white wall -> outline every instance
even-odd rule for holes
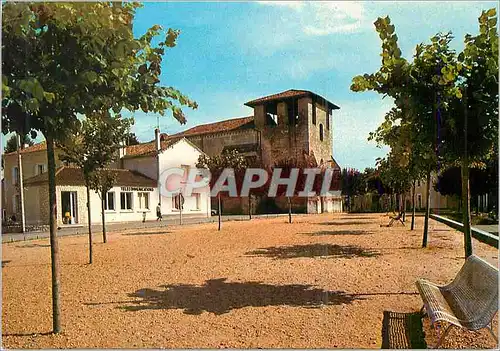
[[[160,174],[169,168],[180,167],[183,165],[188,165],[193,168],[195,168],[199,157],[202,153],[190,143],[184,139],[181,140],[160,153]],[[194,194],[190,197],[185,196],[185,202],[183,208],[183,213],[191,215],[199,214],[202,217],[210,216],[211,209],[210,205],[209,188],[200,192],[200,208],[196,210],[196,200]],[[172,207],[172,198],[168,197],[162,196],[161,201],[162,213],[167,214],[176,214],[179,212]]]

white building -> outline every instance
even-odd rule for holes
[[[164,170],[174,167],[188,170],[196,165],[198,158],[203,152],[185,138],[159,142],[159,135],[157,131],[153,142],[120,148],[119,160],[108,170],[116,175],[116,184],[107,194],[105,201],[105,218],[107,222],[119,222],[142,221],[144,215],[146,220],[156,220],[156,205],[161,202],[162,217],[178,216],[180,211],[180,196],[161,196],[159,187],[163,182],[158,182],[159,176]],[[46,160],[46,147],[44,142],[22,149],[25,216],[27,225],[46,225],[49,221],[48,188],[48,178]],[[88,224],[86,188],[84,184],[83,174],[79,168],[63,164],[59,159],[60,150],[56,149],[56,184],[57,224],[61,226]],[[19,172],[17,168],[17,152],[5,154],[6,179],[5,184],[5,207],[7,218],[13,215],[20,220],[20,200],[18,182]],[[207,217],[211,216],[209,188],[194,190],[191,196],[185,196],[181,214],[192,217]],[[90,195],[91,211],[91,222],[97,224],[101,223],[101,199],[95,191],[91,190]]]

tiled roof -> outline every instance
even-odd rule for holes
[[[187,130],[170,136],[171,137],[184,137],[198,135],[213,133],[231,131],[239,129],[252,128],[254,127],[254,116],[249,116],[247,117],[237,118],[206,124],[196,126]]]
[[[154,139],[153,141],[130,146],[127,146],[126,149],[125,157],[132,157],[143,156],[154,155],[156,152],[155,143]],[[178,141],[178,138],[172,138],[168,137],[161,141],[161,148],[163,151]]]
[[[135,186],[156,187],[156,181],[136,171],[125,169],[109,169],[107,170],[116,174],[116,186]],[[56,169],[56,185],[75,185],[79,186],[85,184],[82,171],[79,167],[63,166]],[[48,182],[48,171],[39,175],[29,178],[24,181],[24,185],[33,185]]]
[[[287,99],[292,98],[298,98],[308,96],[313,96],[325,100],[329,104],[330,108],[335,109],[339,109],[339,107],[331,102],[325,99],[319,95],[307,90],[299,90],[291,89],[286,91],[252,100],[244,104],[247,106],[252,107],[267,102]]]
[[[46,150],[46,143],[47,142],[43,141],[42,142],[34,144],[34,145],[21,149],[21,154],[40,151]],[[13,155],[17,155],[17,151],[15,151],[8,153],[4,154],[4,156]]]

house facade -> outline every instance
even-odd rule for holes
[[[98,225],[101,221],[101,202],[104,202],[106,222],[130,222],[156,219],[156,206],[160,203],[163,216],[175,216],[181,213],[193,217],[210,217],[210,198],[208,189],[197,189],[191,196],[185,197],[181,208],[181,199],[175,195],[168,197],[160,195],[160,183],[158,176],[166,169],[173,167],[181,167],[187,171],[195,165],[202,151],[185,138],[160,143],[159,131],[154,141],[132,146],[125,146],[120,149],[118,159],[108,171],[114,174],[116,181],[113,188],[106,194],[105,199],[101,199],[99,194],[91,189],[90,195],[91,211],[91,223]],[[49,221],[48,179],[45,142],[21,150],[26,225],[31,226],[47,225]],[[59,160],[60,150],[56,148],[56,192],[57,222],[59,226],[88,224],[86,187],[81,169],[65,164]],[[14,217],[19,221],[21,214],[21,208],[19,186],[19,171],[17,165],[17,152],[5,154],[5,211],[8,218]]]

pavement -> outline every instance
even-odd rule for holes
[[[180,225],[180,220],[179,216],[173,216],[165,217],[162,221],[151,220],[144,222],[132,222],[106,223],[106,229],[107,233],[117,232],[131,229],[160,228],[175,225]],[[2,243],[49,238],[49,231],[33,231],[24,233],[2,233]],[[73,235],[77,235],[88,234],[88,225],[76,225],[72,226],[70,225],[59,228],[57,232],[58,237]],[[196,217],[184,215],[182,219],[182,225],[189,225],[212,222],[218,222],[218,216],[206,217]],[[222,221],[226,221],[249,220],[248,215],[222,215]],[[288,216],[288,214],[267,214],[265,215],[252,215],[252,218],[265,218],[281,216]],[[92,225],[92,233],[100,236],[102,233],[102,225]]]
[[[492,225],[477,225],[473,226],[473,227],[490,233],[498,236],[499,231],[499,227],[498,224],[494,224]]]

